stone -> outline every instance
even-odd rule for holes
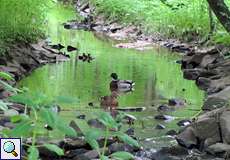
[[[86,115],[80,115],[76,117],[79,119],[83,119],[83,121],[86,117]]]
[[[192,123],[191,122],[191,121],[186,119],[185,120],[181,120],[177,122],[177,125],[181,127],[184,127]]]
[[[155,128],[156,129],[161,130],[167,128],[165,126],[161,124],[157,124]]]
[[[164,115],[161,114],[157,115],[154,117],[156,120],[160,120],[169,121],[174,120],[174,117],[168,115]]]
[[[111,154],[115,152],[122,151],[127,151],[125,152],[133,153],[136,149],[136,148],[131,146],[127,144],[115,142],[115,143],[112,144],[108,146],[109,152]]]
[[[207,152],[213,155],[218,155],[223,154],[224,155],[226,153],[230,153],[230,145],[222,143],[216,143],[216,144],[209,146],[206,150]]]
[[[169,106],[165,105],[160,105],[157,109],[158,112],[164,112],[172,110],[171,109]]]
[[[178,99],[172,98],[174,99],[169,99],[168,101],[168,105],[171,106],[184,106],[186,103],[186,101],[182,99]]]
[[[133,136],[135,132],[134,129],[135,128],[130,128],[126,131],[125,132],[126,134],[130,136]]]
[[[173,136],[177,135],[177,132],[174,130],[170,130],[166,132],[166,135]]]
[[[92,127],[98,128],[105,129],[104,123],[103,125],[99,120],[95,119],[92,119],[87,122],[89,126],[90,125]]]
[[[64,140],[60,142],[60,147],[65,149],[66,150],[72,150],[81,148],[90,149],[92,148],[87,144],[85,140],[81,138],[74,138],[76,139],[69,138],[65,138]]]
[[[65,155],[66,157],[71,158],[78,156],[87,152],[89,150],[87,150],[83,148],[79,148],[81,149],[76,149],[68,151],[67,152]]]
[[[228,101],[223,99],[220,97],[207,97],[207,98],[204,103],[202,107],[202,110],[206,111],[210,111],[226,106],[228,103]]]
[[[5,116],[8,117],[19,115],[19,112],[17,110],[13,109],[7,109],[9,110],[5,110],[4,113]]]
[[[216,117],[213,117],[207,114],[205,114],[200,116],[199,116],[195,123],[193,123],[190,125],[194,128],[194,132],[197,138],[198,137],[200,139],[204,139],[216,137],[214,138],[220,140],[219,126],[217,122]]]
[[[224,143],[229,144],[230,144],[230,111],[225,111],[225,113],[224,111],[220,117],[220,122],[222,137]]]
[[[176,139],[179,145],[188,149],[191,149],[197,147],[198,143],[198,140],[194,132],[194,129],[191,127],[187,127],[187,128],[176,136]]]

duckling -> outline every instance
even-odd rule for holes
[[[116,116],[116,108],[117,108],[119,104],[117,99],[118,97],[118,93],[114,91],[110,94],[112,95],[106,96],[101,97],[101,101],[100,104],[103,109],[107,111],[110,111],[112,115],[112,116]]]
[[[77,48],[69,45],[68,47],[67,45],[67,51],[70,52],[78,50]]]
[[[133,88],[135,84],[132,80],[120,80],[118,79],[118,75],[115,73],[113,73],[111,74],[112,80],[110,83],[110,90],[113,91],[128,92],[132,91],[135,89]]]
[[[60,51],[61,49],[65,48],[62,44],[58,43],[60,44],[53,45],[49,45],[51,48],[56,49]]]

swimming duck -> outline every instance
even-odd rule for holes
[[[132,80],[120,80],[118,79],[118,75],[116,73],[112,73],[111,75],[112,81],[110,83],[110,90],[113,91],[128,92],[132,91],[135,89],[133,88],[135,84]]]
[[[77,48],[69,45],[68,47],[67,45],[67,51],[70,52],[78,50]]]
[[[112,115],[112,116],[116,116],[116,108],[117,108],[119,104],[117,99],[118,97],[118,93],[114,91],[110,94],[112,95],[106,96],[101,97],[101,99],[100,104],[102,108],[106,111],[110,111]]]
[[[56,49],[60,51],[62,49],[66,47],[64,46],[63,45],[59,43],[60,44],[50,45],[49,45],[51,48]]]

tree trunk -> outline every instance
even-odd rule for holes
[[[220,22],[226,30],[230,33],[230,10],[229,10],[227,5],[225,4],[224,0],[207,0],[211,9],[212,9],[214,13]]]

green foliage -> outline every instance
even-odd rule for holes
[[[44,148],[45,147],[51,151],[52,151],[56,153],[58,153],[56,154],[60,156],[64,155],[64,151],[62,149],[55,145],[51,144],[44,144]]]
[[[97,117],[97,118],[100,122],[104,124],[105,128],[105,130],[92,127],[88,126],[88,124],[86,123],[81,123],[77,121],[75,121],[78,125],[79,127],[82,131],[84,135],[86,140],[91,147],[97,151],[100,157],[100,160],[109,160],[109,157],[105,156],[105,154],[108,138],[115,137],[113,138],[117,137],[125,143],[126,143],[132,146],[139,147],[139,146],[138,142],[131,137],[124,133],[120,131],[118,131],[118,127],[120,124],[115,121],[111,115],[107,112],[100,112]],[[125,160],[133,159],[133,155],[129,154],[131,153],[123,152],[119,152],[112,154],[110,158],[112,159]],[[97,140],[100,138],[104,138],[104,144],[102,149],[101,150]]]
[[[122,151],[120,152],[116,152],[111,155],[112,158],[118,160],[129,160],[134,159],[134,156],[131,154],[127,152]]]
[[[38,160],[39,156],[39,152],[37,148],[35,146],[31,146],[28,150],[29,153],[28,158],[30,160]]]
[[[194,1],[186,0],[181,1],[177,0],[122,0],[90,0],[92,4],[94,4],[98,13],[104,12],[102,13],[109,18],[107,19],[117,20],[121,21],[125,23],[132,23],[142,27],[143,30],[154,33],[159,32],[167,37],[183,39],[184,40],[190,41],[197,37],[201,39],[203,37],[209,34],[210,30],[208,9],[208,5],[206,0],[192,0]],[[217,23],[218,30],[224,32],[226,35],[226,31],[221,27],[220,23]],[[218,22],[217,19],[214,21]]]
[[[57,113],[52,110],[53,105],[52,104],[53,101],[58,100],[58,98],[52,101],[52,100],[47,99],[47,96],[41,93],[38,93],[32,94],[28,92],[26,93],[19,94],[11,97],[10,100],[15,102],[20,103],[27,105],[30,109],[30,113],[27,115],[23,114],[11,117],[11,122],[15,123],[16,127],[11,130],[5,130],[4,132],[4,136],[13,137],[20,137],[27,138],[32,137],[32,143],[29,149],[28,159],[35,160],[37,160],[39,156],[38,151],[38,149],[36,145],[37,139],[39,135],[44,135],[47,131],[45,127],[46,124],[54,130],[51,132],[56,132],[61,133],[64,135],[72,136],[73,137],[77,136],[77,135],[74,129],[72,128],[67,124],[65,122]],[[64,154],[63,150],[57,146],[53,144],[44,144],[43,146],[50,150],[51,151],[56,153],[60,156]]]
[[[51,4],[51,0],[0,0],[0,43],[1,48],[0,52],[4,52],[4,48],[6,47],[7,43],[14,41],[25,41],[29,42],[37,40],[39,37],[43,36],[44,30],[43,26],[45,23],[45,17],[46,11]]]

